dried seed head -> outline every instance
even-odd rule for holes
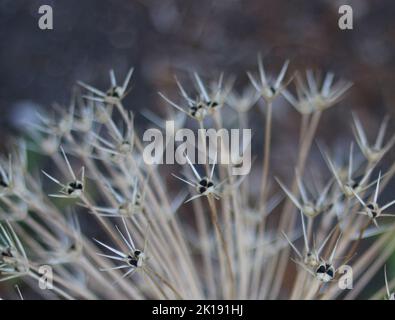
[[[66,190],[68,195],[72,196],[79,197],[82,195],[83,188],[83,184],[81,181],[77,180],[76,181],[70,182]]]
[[[11,225],[7,221],[6,225],[0,224],[0,277],[0,281],[6,280],[25,275],[29,272],[29,263],[27,259],[26,254],[22,245],[19,239],[15,233]]]
[[[111,87],[106,93],[106,96],[111,99],[112,98],[120,99],[122,96],[122,92],[123,94],[122,88],[119,86],[113,86],[115,87]]]
[[[120,153],[125,154],[130,153],[132,150],[132,146],[130,142],[126,140],[125,140],[119,145],[118,150],[119,148]]]
[[[385,117],[380,126],[375,143],[373,145],[369,144],[366,134],[362,126],[361,122],[356,114],[353,114],[353,118],[354,122],[353,129],[355,138],[362,152],[366,158],[370,163],[377,163],[389,150],[395,143],[395,135],[384,145],[384,140],[389,120],[389,118]]]
[[[319,263],[319,258],[315,252],[311,251],[310,251],[306,253],[304,257],[304,264],[310,268],[316,268]]]
[[[285,90],[282,93],[288,102],[298,111],[303,114],[310,114],[318,111],[322,111],[336,104],[344,95],[352,85],[350,82],[340,80],[332,86],[334,77],[333,73],[327,73],[321,85],[319,79],[315,77],[312,71],[308,70],[306,73],[307,85],[298,72],[296,76],[296,89],[297,97],[293,96],[289,91]]]
[[[376,203],[370,202],[372,203],[368,203],[365,208],[367,212],[367,214],[370,218],[374,219],[378,217],[380,213],[380,209],[377,203]]]
[[[127,260],[128,264],[132,267],[139,268],[143,266],[144,261],[145,257],[144,253],[140,250],[137,249],[132,252],[130,252],[127,258]]]
[[[332,281],[334,279],[336,271],[332,264],[327,264],[329,263],[322,262],[316,269],[315,271],[317,279],[325,283]]]
[[[197,187],[197,191],[201,194],[205,194],[204,195],[212,193],[214,190],[214,184],[209,178],[205,177],[204,178],[200,180]]]
[[[81,169],[81,178],[77,179],[75,174],[65,153],[61,146],[61,151],[65,160],[69,173],[73,180],[65,184],[62,183],[58,180],[42,170],[42,173],[50,179],[61,187],[61,189],[58,194],[50,194],[49,196],[53,197],[62,198],[77,198],[82,196],[85,187],[84,183],[85,179],[85,170],[83,166]]]
[[[276,97],[280,95],[287,85],[288,83],[283,83],[288,68],[289,62],[288,60],[285,62],[281,70],[276,79],[272,80],[267,78],[264,69],[262,62],[262,59],[258,55],[259,82],[249,73],[247,73],[250,80],[253,85],[257,91],[265,100],[265,101],[269,103],[273,101]]]
[[[90,95],[83,96],[89,100],[112,105],[116,105],[120,103],[123,98],[127,95],[127,88],[129,84],[131,77],[133,73],[133,67],[128,72],[126,76],[122,86],[117,84],[117,82],[115,78],[115,74],[113,70],[110,70],[110,74],[111,86],[106,92],[104,92],[92,86],[86,84],[82,82],[78,82],[78,84],[87,90],[94,96]]]

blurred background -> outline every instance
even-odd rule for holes
[[[147,121],[138,113],[143,107],[160,112],[163,104],[157,94],[159,90],[173,97],[176,93],[174,75],[183,78],[196,69],[205,79],[216,79],[223,70],[226,76],[237,76],[236,87],[248,85],[247,70],[256,71],[258,51],[262,54],[264,64],[269,71],[277,73],[286,58],[291,60],[291,70],[315,69],[325,71],[334,71],[337,76],[351,81],[355,84],[340,106],[327,111],[323,119],[319,132],[328,144],[351,139],[349,125],[351,110],[356,111],[365,125],[375,133],[379,122],[385,114],[395,115],[395,38],[394,1],[388,0],[373,1],[367,0],[285,0],[281,1],[251,0],[129,0],[77,1],[0,0],[0,121],[1,149],[5,148],[7,138],[21,130],[21,119],[29,116],[37,107],[48,108],[55,102],[65,105],[69,103],[71,90],[78,79],[104,90],[109,87],[108,71],[112,67],[121,81],[130,67],[135,66],[131,92],[125,100],[125,106],[135,111],[138,126],[144,127]],[[285,137],[298,132],[299,115],[287,106],[286,111],[275,110],[275,120],[281,127],[281,134],[274,137],[274,148],[279,148],[277,154],[283,163],[287,161],[279,151],[287,149]],[[338,7],[343,4],[351,4],[354,14],[354,30],[340,30],[338,26]],[[38,25],[38,7],[47,3],[53,7],[54,30],[39,30]],[[259,133],[253,142],[261,146]],[[394,152],[386,158],[394,159]],[[286,170],[293,170],[290,162]]]
[[[217,77],[220,71],[224,71],[226,75],[236,75],[241,82],[247,82],[246,70],[256,70],[256,56],[260,51],[268,69],[276,72],[286,58],[291,60],[291,69],[313,68],[323,70],[331,70],[341,77],[351,80],[355,83],[350,100],[351,107],[360,109],[370,117],[380,117],[386,112],[392,113],[395,94],[393,89],[395,62],[395,23],[393,19],[395,4],[389,0],[374,1],[362,0],[332,0],[306,1],[298,0],[276,1],[254,0],[207,0],[199,1],[147,0],[69,1],[0,0],[0,101],[1,119],[0,128],[2,136],[14,128],[15,118],[20,110],[30,105],[50,106],[53,102],[68,103],[72,87],[79,79],[105,90],[109,86],[108,70],[113,67],[121,80],[130,66],[135,66],[133,90],[125,104],[134,110],[143,107],[157,107],[160,102],[157,95],[158,90],[168,91],[167,87],[174,89],[174,75],[196,70],[204,75]],[[354,30],[340,30],[338,26],[338,9],[341,4],[351,4],[354,14]],[[53,7],[54,30],[39,30],[38,25],[38,9],[44,3]]]

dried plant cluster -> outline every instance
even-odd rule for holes
[[[249,128],[251,108],[262,108],[265,118],[261,131],[253,133],[263,138],[263,148],[255,156],[254,173],[244,177],[232,176],[230,168],[241,163],[204,165],[196,165],[187,157],[188,162],[172,175],[159,166],[145,164],[142,156],[144,145],[135,127],[133,113],[124,108],[123,99],[128,94],[133,70],[129,71],[121,84],[117,82],[114,72],[110,71],[111,87],[105,92],[80,81],[69,107],[56,106],[54,112],[39,113],[39,121],[29,125],[29,139],[16,143],[15,152],[0,159],[0,280],[26,281],[42,298],[91,299],[348,299],[358,298],[376,273],[382,276],[381,288],[372,298],[394,298],[391,290],[395,283],[384,275],[384,265],[395,249],[394,221],[389,210],[395,202],[383,203],[379,196],[395,173],[395,164],[384,172],[378,164],[395,142],[395,135],[389,138],[386,130],[389,119],[384,120],[375,139],[366,130],[355,113],[352,122],[356,142],[336,154],[320,144],[321,156],[328,166],[326,178],[309,179],[305,173],[308,159],[320,120],[327,109],[337,104],[350,88],[350,83],[336,79],[330,72],[321,80],[312,72],[290,74],[287,61],[276,77],[267,75],[259,58],[257,75],[248,73],[252,85],[240,93],[221,76],[213,85],[206,85],[197,74],[193,75],[194,88],[175,80],[181,94],[178,101],[161,92],[162,106],[179,128],[195,122],[197,128],[222,128],[231,114],[236,120],[232,127]],[[288,179],[274,176],[271,169],[272,138],[280,128],[272,126],[273,101],[285,98],[301,115],[299,144],[294,176]],[[40,289],[39,285],[44,276],[41,271],[42,266],[51,266],[53,274],[53,289]],[[343,265],[349,265],[348,276],[352,275],[354,289],[342,290],[339,285]],[[40,162],[40,170],[29,170],[29,155],[35,153],[44,154],[48,162]],[[164,119],[146,110],[145,115],[160,128],[164,129]],[[100,230],[93,239],[83,229],[90,224]],[[87,223],[80,227],[81,215]],[[258,174],[260,183],[251,182]],[[176,192],[170,185],[177,185],[180,191]]]

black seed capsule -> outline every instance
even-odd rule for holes
[[[201,102],[200,101],[197,105],[197,109],[201,109],[204,108],[204,104]]]
[[[327,270],[326,274],[332,278],[334,277],[334,272],[333,267],[329,266],[328,268],[327,266]]]
[[[10,248],[6,248],[5,250],[1,252],[1,255],[4,257],[12,258],[13,256],[13,255]]]
[[[214,101],[211,105],[212,108],[214,108],[218,106],[218,103]]]
[[[215,101],[207,101],[206,104],[209,108],[214,108],[218,106],[218,103]]]
[[[118,87],[113,87],[109,89],[106,94],[107,94],[107,96],[115,98],[120,98],[117,88]]]
[[[8,185],[1,177],[0,179],[0,186],[6,188],[8,187]]]
[[[325,265],[320,265],[316,271],[316,273],[322,273],[320,274],[326,273],[326,270]]]
[[[136,267],[137,267],[138,260],[134,257],[130,255],[128,257],[128,262],[131,266]]]
[[[82,183],[75,181],[71,182],[70,182],[68,186],[67,192],[69,195],[73,193],[76,190],[82,190],[83,188],[83,187]]]
[[[204,187],[200,187],[199,190],[199,192],[203,194],[205,192],[206,192],[207,189]]]

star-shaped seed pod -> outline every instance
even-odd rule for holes
[[[193,165],[187,154],[184,154],[185,157],[194,174],[196,179],[195,181],[182,178],[174,174],[173,175],[174,177],[195,188],[198,194],[193,196],[184,202],[186,203],[195,199],[199,198],[203,196],[213,196],[216,200],[220,199],[220,194],[219,189],[225,181],[218,184],[215,183],[213,179],[216,159],[211,169],[210,175],[203,177],[198,173],[196,169]]]
[[[358,117],[354,112],[353,114],[354,125],[353,128],[355,138],[362,152],[368,161],[373,163],[377,163],[389,150],[393,146],[395,142],[395,135],[391,138],[384,145],[384,140],[389,120],[389,117],[385,117],[380,126],[378,134],[375,142],[373,145],[369,144],[366,134]]]
[[[50,179],[61,187],[61,189],[58,194],[49,194],[50,197],[61,198],[78,198],[82,196],[84,191],[85,185],[85,170],[83,166],[81,169],[81,175],[80,179],[77,179],[76,175],[73,170],[67,157],[62,146],[61,148],[60,146],[62,154],[64,158],[69,172],[72,178],[72,180],[66,184],[62,183],[58,180],[42,170],[42,173]]]
[[[302,114],[310,114],[328,109],[337,103],[349,89],[352,85],[352,83],[346,81],[340,80],[337,83],[333,84],[334,74],[330,72],[326,74],[321,84],[320,79],[313,75],[315,74],[310,70],[306,71],[307,85],[298,72],[296,75],[296,96],[295,96],[287,90],[283,90],[282,94],[287,101],[299,112]]]
[[[378,203],[378,197],[380,189],[381,171],[377,180],[376,189],[374,195],[373,200],[369,202],[365,202],[354,190],[353,192],[355,196],[363,207],[363,210],[357,213],[368,216],[375,225],[378,229],[379,227],[377,220],[377,219],[381,217],[395,217],[395,214],[382,213],[384,211],[390,207],[395,204],[395,200],[391,201],[381,207]]]
[[[260,56],[258,56],[258,60],[259,80],[257,81],[251,73],[247,71],[247,74],[252,84],[258,92],[263,98],[267,103],[271,103],[274,99],[280,95],[287,85],[288,85],[289,81],[284,83],[284,79],[289,65],[289,60],[285,61],[276,79],[272,79],[266,75],[263,65],[262,60]]]
[[[114,70],[110,70],[110,76],[111,86],[107,91],[102,91],[94,87],[83,82],[79,81],[78,84],[89,91],[94,94],[94,96],[86,95],[84,96],[86,99],[108,104],[116,105],[120,103],[124,99],[128,92],[127,89],[134,70],[134,68],[130,68],[126,76],[122,85],[119,85],[116,80]]]

